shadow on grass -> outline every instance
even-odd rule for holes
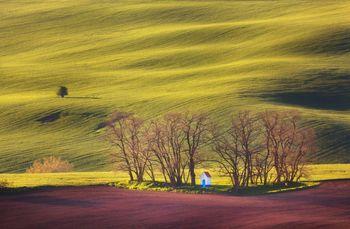
[[[172,186],[171,184],[162,182],[144,182],[140,183],[134,182],[125,183],[119,182],[109,184],[112,186],[118,188],[128,189],[135,190],[156,191],[177,192],[185,193],[204,194],[219,194],[241,196],[252,196],[269,194],[276,193],[293,191],[306,189],[318,186],[319,184],[318,182],[308,183],[297,182],[286,185],[268,184],[270,185],[259,185],[251,186],[246,188],[242,188],[235,190],[229,185],[214,185],[204,188],[198,185],[196,186],[185,185],[177,186]]]
[[[279,103],[294,105],[316,109],[322,109],[335,110],[344,111],[350,109],[350,97],[346,95],[342,94],[334,94],[326,90],[322,92],[321,91],[313,92],[281,92],[273,94],[265,94],[261,96],[269,99],[268,100]]]
[[[258,185],[252,186],[245,188],[241,188],[237,191],[233,190],[232,186],[228,185],[214,185],[204,188],[199,185],[191,186],[187,184],[179,186],[174,186],[168,183],[162,182],[156,182],[146,181],[141,183],[135,182],[115,182],[106,184],[96,185],[88,185],[80,186],[78,187],[97,186],[106,186],[106,185],[121,189],[148,191],[178,192],[181,193],[204,194],[219,194],[223,195],[244,196],[253,196],[271,194],[284,192],[288,192],[313,188],[319,186],[320,182],[297,182],[286,185],[268,184],[270,185]],[[22,194],[40,191],[47,191],[61,189],[74,188],[78,186],[40,186],[38,187],[24,187],[14,188],[4,187],[0,187],[0,196],[5,195],[3,196]],[[35,199],[34,202],[47,201],[42,199]],[[54,199],[52,203],[55,204]],[[67,203],[70,204],[75,204],[73,203]]]
[[[299,106],[307,108],[318,109],[344,111],[350,109],[350,72],[337,70],[338,69],[330,69],[326,70],[309,70],[293,76],[293,79],[288,80],[284,79],[271,80],[270,84],[275,86],[275,90],[269,91],[262,91],[257,97],[270,102]]]
[[[37,121],[44,124],[44,123],[48,123],[53,122],[61,118],[61,116],[63,112],[64,111],[57,111],[55,112],[54,112],[50,114],[36,120]]]
[[[79,96],[81,97],[77,96],[68,96],[63,99],[102,99],[100,97],[86,96]]]
[[[292,51],[293,50],[298,53],[311,54],[326,54],[330,55],[341,54],[345,54],[350,52],[350,27],[336,27],[334,28],[330,28],[317,34],[313,37],[307,38],[306,40],[298,41],[294,41],[290,43],[287,47],[292,47]]]

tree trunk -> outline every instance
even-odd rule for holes
[[[234,181],[234,192],[238,192],[240,184],[239,179],[237,176],[238,175],[234,175],[233,177]]]
[[[134,181],[134,178],[132,173],[129,169],[128,174],[129,172],[130,181]]]
[[[151,163],[149,167],[150,175],[150,176],[152,180],[152,182],[155,182],[155,177],[153,167]]]
[[[189,171],[191,179],[191,185],[194,186],[196,185],[196,181],[195,168],[195,164],[193,158],[191,157],[189,161]]]
[[[141,174],[140,173],[137,177],[137,182],[139,183],[143,182],[143,175]]]

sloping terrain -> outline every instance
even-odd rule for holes
[[[306,124],[316,128],[319,138],[320,149],[315,158],[317,162],[350,162],[350,1],[148,1],[119,1],[115,0],[95,1],[82,0],[70,1],[16,1],[0,0],[0,172],[21,172],[35,159],[48,155],[59,155],[71,161],[79,171],[111,169],[108,157],[110,149],[103,139],[100,125],[111,111],[119,109],[135,112],[148,119],[170,111],[193,110],[207,111],[217,122],[225,122],[233,112],[243,109],[261,110],[268,108],[284,109],[289,108],[298,109],[303,113]],[[68,87],[70,96],[64,99],[55,97],[55,91],[60,84]]]

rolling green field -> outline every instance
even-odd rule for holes
[[[132,111],[149,120],[170,111],[207,111],[216,122],[225,123],[232,113],[245,109],[259,110],[268,109],[298,109],[303,115],[306,124],[317,129],[319,149],[314,158],[317,163],[350,163],[350,1],[177,1],[125,1],[109,0],[99,1],[77,0],[48,1],[44,0],[22,1],[0,0],[0,172],[22,172],[36,159],[51,155],[61,156],[74,164],[76,171],[110,171],[112,167],[109,158],[110,148],[103,138],[103,130],[98,127],[113,110]],[[55,91],[60,84],[68,87],[70,95],[65,99],[56,98]]]

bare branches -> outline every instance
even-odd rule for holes
[[[214,161],[231,180],[233,186],[236,190],[242,187],[247,187],[252,184],[266,184],[271,182],[280,183],[284,182],[288,183],[298,181],[305,175],[305,165],[310,153],[315,152],[315,132],[311,129],[300,126],[300,116],[297,112],[287,111],[289,112],[268,111],[256,114],[248,111],[243,111],[232,117],[229,125],[221,127],[210,122],[208,116],[204,114],[178,113],[169,113],[160,118],[151,121],[147,123],[131,114],[123,112],[116,112],[112,114],[108,123],[107,137],[115,149],[114,158],[118,168],[128,171],[131,180],[143,181],[145,174],[155,181],[155,170],[161,171],[165,181],[175,185],[180,185],[187,182],[189,177],[193,186],[196,180],[195,168],[201,160],[200,149],[205,142],[210,144],[212,150],[216,155],[208,160]]]
[[[240,112],[236,117],[231,118],[231,124],[224,132],[220,132],[216,126],[211,130],[213,142],[212,147],[218,158],[217,160],[227,175],[231,177],[232,184],[236,190],[240,187],[247,187],[249,183],[253,183],[253,157],[258,153],[259,147],[256,143],[257,133],[256,118],[249,112]]]
[[[208,132],[209,122],[209,118],[204,114],[191,114],[187,112],[186,114],[182,116],[182,129],[185,136],[186,141],[187,145],[186,150],[186,154],[188,158],[188,162],[189,174],[191,178],[191,185],[195,185],[196,183],[195,167],[197,163],[199,163],[200,159],[199,152],[199,148],[204,142]]]
[[[134,180],[134,175],[138,182],[143,181],[145,171],[150,160],[151,154],[148,149],[148,145],[145,139],[145,134],[147,130],[144,124],[143,120],[135,117],[134,115],[122,112],[114,112],[111,116],[108,125],[107,137],[116,150],[114,154],[115,160],[119,169],[128,171],[131,181]]]
[[[246,187],[250,184],[260,183],[265,184],[269,183],[275,177],[274,182],[280,183],[283,182],[289,183],[297,181],[305,174],[305,165],[309,154],[315,152],[315,135],[313,129],[301,128],[299,123],[300,119],[299,114],[295,112],[284,112],[268,111],[254,116],[251,112],[244,111],[239,113],[231,119],[231,124],[227,129],[215,127],[211,130],[212,136],[212,150],[216,153],[217,157],[216,162],[219,163],[225,174],[231,178],[233,186],[236,190],[240,187]]]
[[[187,163],[187,159],[184,154],[185,148],[185,136],[183,133],[181,123],[182,125],[182,118],[180,114],[171,113],[166,115],[162,118],[158,120],[152,121],[151,128],[149,134],[148,140],[149,146],[154,155],[157,160],[158,164],[161,168],[163,175],[167,179],[169,179],[170,183],[178,185],[182,184],[185,177],[185,170]]]
[[[279,183],[284,182],[291,182],[298,181],[303,175],[308,154],[314,153],[316,149],[315,144],[315,135],[313,130],[309,128],[302,128],[299,123],[301,119],[299,113],[292,111],[285,112],[267,111],[260,115],[262,124],[264,128],[265,145],[266,155],[270,156],[271,155],[273,159],[273,165],[276,175],[275,182]]]

